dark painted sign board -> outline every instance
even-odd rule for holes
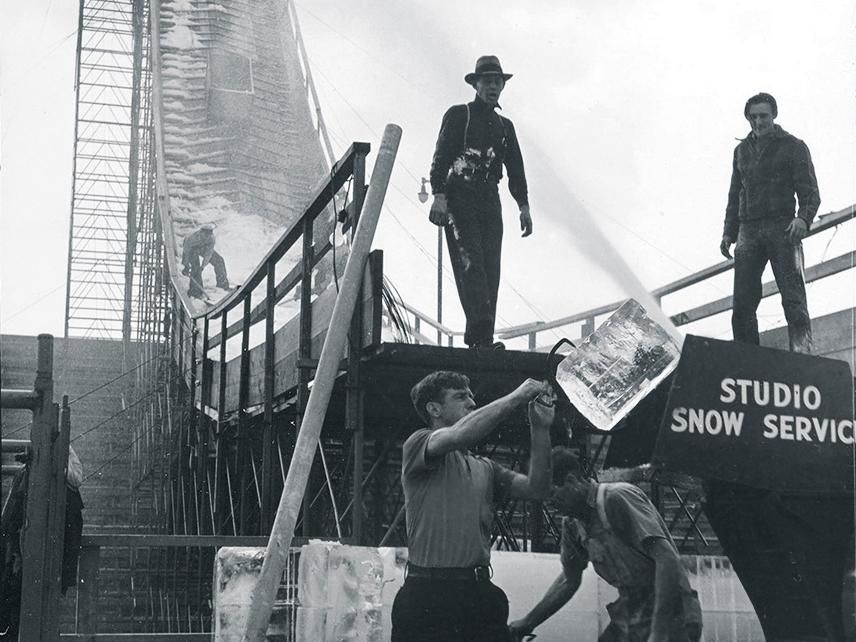
[[[854,432],[854,380],[846,362],[733,342],[688,335],[683,346],[658,436],[653,461],[659,467],[708,479],[715,479],[786,492],[849,492],[853,489],[856,436]]]

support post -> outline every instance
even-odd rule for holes
[[[248,461],[249,448],[250,444],[249,440],[246,411],[249,391],[249,340],[251,309],[251,293],[247,293],[243,302],[242,333],[240,363],[241,374],[240,372],[237,438],[237,467],[239,475],[239,535],[248,535],[248,508],[247,503],[250,468]]]
[[[225,310],[221,317],[219,353],[217,424],[215,464],[215,481],[214,498],[215,518],[213,528],[213,534],[222,534],[225,522],[226,492],[230,492],[226,479],[228,462],[227,458],[225,432],[226,372],[227,313]],[[233,534],[236,531],[233,523]]]
[[[93,634],[97,632],[96,602],[98,593],[98,579],[100,559],[100,546],[84,546],[81,550],[79,565],[80,574],[78,582],[76,606],[76,631],[80,634]]]
[[[188,454],[192,454],[195,449],[197,456],[197,470],[188,470],[188,486],[193,480],[196,492],[193,492],[192,511],[193,523],[191,530],[197,534],[201,534],[200,525],[201,521],[200,500],[201,485],[198,483],[200,479],[199,472],[200,459],[199,448],[200,441],[198,431],[199,419],[196,408],[197,393],[196,386],[198,378],[197,351],[198,328],[196,319],[191,319],[191,325],[190,340],[191,344],[190,351],[190,370],[189,401],[188,405],[189,423],[187,434],[187,440]]]
[[[197,433],[197,457],[198,461],[197,472],[197,486],[200,490],[202,507],[199,534],[213,533],[213,523],[209,525],[209,520],[212,516],[211,505],[211,490],[208,483],[209,427],[209,421],[205,409],[210,406],[211,398],[211,380],[212,374],[210,362],[208,358],[210,329],[209,317],[204,317],[201,356],[200,412],[198,416]]]
[[[311,360],[311,277],[314,260],[313,229],[313,221],[305,219],[302,235],[302,266],[298,348],[299,359],[305,363]],[[309,383],[311,379],[309,366],[299,367],[298,378],[296,412],[296,426],[298,430],[302,423],[309,396]],[[303,516],[302,531],[304,536],[308,537],[312,535],[313,528],[311,503],[312,503],[313,486],[311,479],[306,488],[303,504]]]
[[[52,371],[53,365],[53,336],[44,334],[38,336],[38,362],[34,390],[40,396],[33,412],[33,423],[31,429],[31,457],[28,483],[26,509],[26,520],[22,534],[22,550],[23,560],[20,623],[19,635],[22,640],[51,640],[58,633],[49,631],[48,614],[45,610],[45,599],[49,591],[50,565],[48,555],[48,542],[50,526],[53,436],[55,429],[56,416],[54,412]]]
[[[376,161],[362,217],[358,226],[338,297],[336,301],[302,424],[267,548],[259,578],[254,590],[244,639],[253,642],[260,642],[265,639],[278,586],[286,564],[300,505],[304,495],[311,466],[318,444],[321,430],[346,340],[358,293],[401,135],[401,129],[394,125],[387,125]]]
[[[273,437],[273,400],[275,385],[275,373],[274,369],[275,347],[274,320],[275,315],[276,277],[276,263],[272,261],[267,264],[266,293],[264,388],[264,422],[262,452],[262,484],[260,518],[260,533],[267,533],[271,525],[272,493],[272,475],[273,453],[276,447],[276,443]]]
[[[439,326],[442,324],[443,298],[443,289],[442,285],[443,273],[443,228],[441,225],[438,229],[437,254],[437,322],[438,326],[437,331],[437,345],[442,346],[442,331]]]
[[[356,545],[362,545],[363,517],[363,491],[362,484],[364,465],[364,425],[363,404],[364,398],[361,387],[361,358],[363,334],[363,310],[362,305],[364,288],[360,286],[356,305],[351,319],[350,338],[348,345],[348,365],[346,387],[346,430],[352,434],[353,458],[353,486],[352,537]],[[355,156],[353,180],[355,186],[354,193],[352,231],[351,240],[353,244],[365,195],[365,156],[359,153]]]

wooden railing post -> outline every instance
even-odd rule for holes
[[[363,335],[363,288],[360,287],[356,305],[351,320],[348,348],[348,364],[346,386],[346,430],[351,433],[353,452],[353,487],[352,536],[356,545],[362,544],[363,518],[363,492],[362,483],[364,463],[364,420],[363,405],[364,397],[361,385],[361,359]],[[353,242],[365,196],[365,154],[357,154],[354,160],[354,172],[353,177],[354,187],[353,217],[351,228],[351,241]]]
[[[219,534],[224,531],[227,496],[231,489],[227,481],[228,454],[226,450],[226,443],[225,432],[227,369],[226,357],[227,311],[223,310],[221,318],[219,353],[217,423],[215,463],[214,516],[213,534]],[[237,534],[237,528],[233,519],[233,534]]]
[[[208,463],[209,457],[209,421],[206,408],[210,407],[211,399],[211,380],[212,376],[211,363],[208,357],[210,329],[209,319],[205,316],[203,324],[203,334],[201,356],[200,411],[197,428],[197,486],[201,495],[202,509],[201,514],[203,518],[199,526],[199,534],[213,533],[213,511],[211,505],[212,494],[209,485]]]
[[[266,293],[265,342],[264,377],[264,421],[262,451],[262,480],[260,518],[260,533],[267,533],[272,522],[271,517],[273,466],[273,451],[277,447],[273,431],[273,401],[275,385],[275,335],[274,330],[276,278],[276,263],[272,261],[267,264]]]
[[[247,498],[251,467],[248,456],[250,444],[248,421],[246,414],[249,392],[250,353],[249,348],[250,317],[251,307],[251,293],[247,293],[244,299],[243,307],[239,390],[237,443],[237,466],[239,474],[239,535],[248,535],[248,513]]]
[[[100,546],[83,546],[79,561],[79,574],[76,605],[76,633],[97,633],[97,623],[95,601],[98,594],[98,580],[100,560]]]
[[[32,395],[20,395],[20,406],[7,403],[4,393],[4,407],[30,408],[34,414],[31,432],[31,457],[29,465],[25,523],[22,529],[22,552],[23,560],[20,623],[19,635],[21,640],[53,640],[59,635],[55,613],[60,590],[56,556],[57,524],[60,511],[64,527],[64,492],[57,498],[57,476],[61,476],[64,489],[65,461],[58,461],[63,442],[67,453],[67,437],[61,440],[58,428],[58,407],[53,402],[53,336],[41,333],[38,338],[37,371]],[[63,539],[60,530],[59,543]]]

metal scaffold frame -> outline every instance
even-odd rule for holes
[[[153,309],[145,294],[153,290],[148,273],[160,262],[150,263],[152,255],[162,251],[152,214],[151,189],[151,90],[149,9],[147,0],[81,1],[77,44],[75,145],[65,318],[65,336],[131,340],[135,330],[143,333]]]

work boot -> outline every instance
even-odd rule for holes
[[[505,350],[505,344],[499,341],[493,341],[491,338],[490,340],[480,341],[470,345],[469,348],[471,349],[494,350]]]

